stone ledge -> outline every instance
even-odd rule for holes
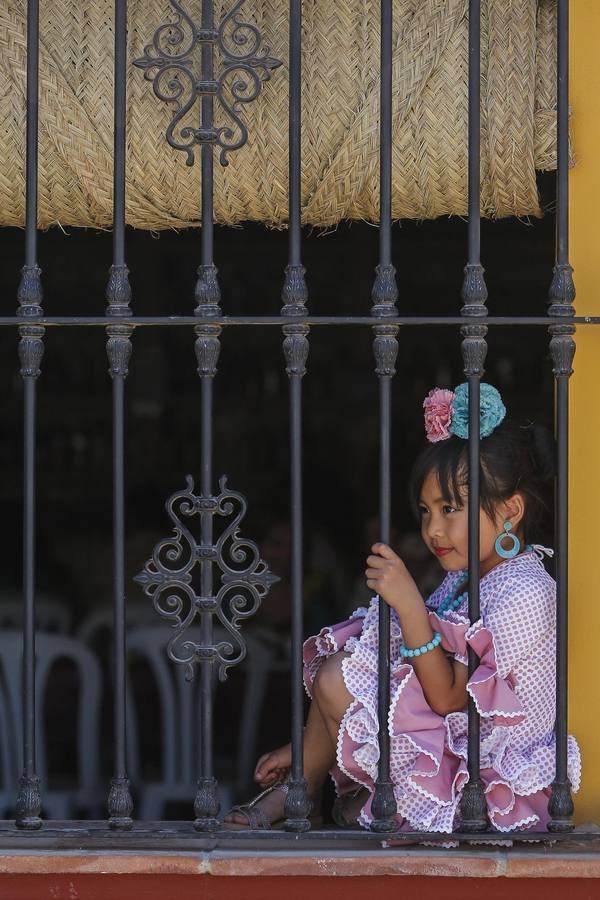
[[[193,853],[172,851],[147,853],[132,851],[13,851],[0,853],[0,875],[147,875],[284,876],[436,876],[484,878],[600,878],[600,842],[594,845],[545,848],[516,848],[435,850],[428,848],[389,849],[375,852],[286,852],[218,851]]]

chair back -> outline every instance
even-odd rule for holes
[[[99,722],[101,691],[101,678],[99,666],[94,656],[81,642],[67,636],[37,632],[36,637],[35,699],[36,757],[36,770],[41,782],[43,799],[48,782],[47,750],[46,713],[47,695],[53,667],[61,660],[66,660],[74,665],[77,683],[77,704],[73,711],[76,724],[77,779],[75,787],[52,793],[65,795],[59,806],[64,807],[64,797],[70,797],[75,802],[75,796],[98,794],[100,779]],[[3,771],[4,789],[12,795],[11,805],[14,800],[18,778],[21,773],[22,747],[22,631],[0,632],[0,751]],[[68,693],[64,702],[69,703]]]

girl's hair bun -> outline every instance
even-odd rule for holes
[[[549,428],[541,425],[532,424],[527,427],[530,443],[530,450],[533,469],[541,483],[552,480],[557,475],[557,450],[555,438]]]

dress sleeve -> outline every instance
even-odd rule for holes
[[[543,638],[555,625],[555,587],[551,577],[541,579],[526,576],[507,580],[496,597],[491,600],[484,615],[468,629],[465,636],[467,644],[473,648],[479,657],[480,663],[467,684],[467,689],[474,701],[481,716],[492,720],[499,725],[517,725],[527,717],[515,686],[514,670],[520,662],[534,655]]]
[[[556,627],[556,584],[549,576],[541,577],[525,576],[509,578],[497,596],[491,600],[482,618],[483,624],[492,633],[499,677],[505,678],[515,667],[521,661],[533,652],[543,636]]]

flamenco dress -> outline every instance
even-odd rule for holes
[[[548,821],[548,802],[555,773],[555,683],[556,585],[533,548],[493,569],[480,580],[480,619],[471,625],[467,616],[467,596],[454,610],[447,599],[459,594],[465,572],[450,572],[426,603],[432,629],[442,635],[442,649],[467,666],[467,647],[472,647],[481,662],[466,685],[481,717],[480,742],[481,774],[491,827],[499,832],[545,828]],[[460,797],[469,777],[467,768],[468,724],[467,709],[442,716],[430,709],[410,660],[401,655],[402,635],[397,614],[391,609],[391,635],[390,702],[387,722],[390,741],[390,776],[394,786],[398,829],[449,833],[460,828]],[[336,761],[331,773],[338,796],[343,797],[363,786],[369,792],[356,821],[367,828],[372,820],[371,805],[377,774],[379,755],[378,726],[378,597],[373,598],[368,608],[357,609],[348,620],[325,628],[304,643],[304,684],[310,697],[318,668],[326,657],[343,650],[349,653],[342,664],[344,682],[353,699],[339,726]],[[573,792],[579,789],[581,769],[580,752],[575,738],[568,736],[568,774]]]

